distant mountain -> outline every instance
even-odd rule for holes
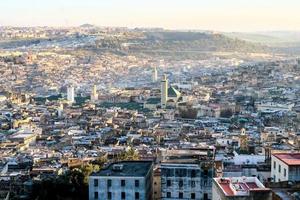
[[[91,24],[85,23],[87,24],[83,24],[79,26],[82,28],[94,28],[95,26]]]
[[[299,46],[300,40],[300,32],[286,31],[271,31],[269,32],[264,32],[246,33],[236,32],[226,33],[222,33],[225,35],[231,38],[235,39],[235,38],[247,41],[249,42],[258,43],[270,46],[286,47]]]
[[[235,38],[234,39],[218,33],[189,32],[169,31],[165,31],[163,32],[145,32],[145,37],[140,41],[136,41],[141,43],[140,48],[143,49],[162,49],[178,51],[182,50],[189,51],[228,51],[251,52],[264,52],[268,50],[264,45],[256,44],[239,39]]]

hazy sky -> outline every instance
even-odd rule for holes
[[[257,31],[280,30],[300,30],[300,0],[0,0],[0,25],[29,26],[45,25],[54,26],[71,26],[86,23],[105,26],[151,27],[161,27],[173,29],[198,29],[228,31]]]

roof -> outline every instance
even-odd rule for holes
[[[182,94],[180,92],[173,87],[172,86],[168,88],[168,97],[178,97]]]
[[[251,194],[248,192],[255,192],[270,191],[270,189],[269,188],[265,188],[263,184],[255,177],[234,177],[230,178],[214,178],[214,181],[216,184],[223,192],[225,196],[248,196]]]
[[[145,177],[152,168],[152,161],[121,161],[123,162],[113,163],[108,166],[108,167],[103,169],[98,172],[93,173],[91,176],[103,176],[120,177],[118,176],[125,177]],[[116,166],[117,165],[122,165],[122,169],[120,170],[114,170],[114,166]]]
[[[147,99],[146,103],[149,104],[159,104],[161,100],[160,98],[150,98],[148,99]]]
[[[300,153],[274,153],[276,154],[271,154],[283,162],[288,165],[300,165]]]

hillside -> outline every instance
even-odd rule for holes
[[[261,45],[248,42],[238,39],[233,39],[221,34],[206,33],[196,32],[169,32],[146,32],[144,39],[133,41],[141,44],[134,47],[141,50],[158,50],[181,51],[227,51],[232,52],[236,51],[243,52],[264,52],[268,50],[267,48]]]
[[[160,51],[165,52],[182,52],[182,51],[191,53],[196,52],[214,52],[218,51],[231,52],[253,52],[257,53],[270,51],[269,49],[259,44],[256,44],[242,40],[228,37],[222,34],[207,33],[199,32],[160,31],[158,32],[147,31],[135,32],[120,34],[122,36],[99,36],[100,41],[97,36],[91,35],[70,35],[57,38],[37,39],[32,38],[8,41],[0,41],[0,48],[9,49],[14,48],[25,47],[30,49],[34,48],[38,49],[43,48],[51,48],[55,47],[68,48],[98,48],[104,51],[109,50],[118,50],[123,48],[122,44],[126,43],[130,44],[127,50],[134,52],[156,52]]]

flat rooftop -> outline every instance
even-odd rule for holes
[[[276,153],[271,155],[273,155],[273,156],[277,158],[283,162],[288,165],[300,165],[300,153]]]
[[[108,166],[108,167],[103,169],[98,172],[93,173],[91,176],[114,176],[119,177],[117,176],[130,177],[143,177],[147,175],[149,171],[152,167],[152,161],[123,161],[121,162],[113,163]],[[121,169],[115,170],[117,169],[113,169],[117,166],[122,166]]]
[[[214,178],[214,180],[217,185],[223,192],[225,196],[249,196],[251,191],[253,192],[260,191],[267,191],[271,190],[265,187],[256,177],[233,177],[231,178]]]

